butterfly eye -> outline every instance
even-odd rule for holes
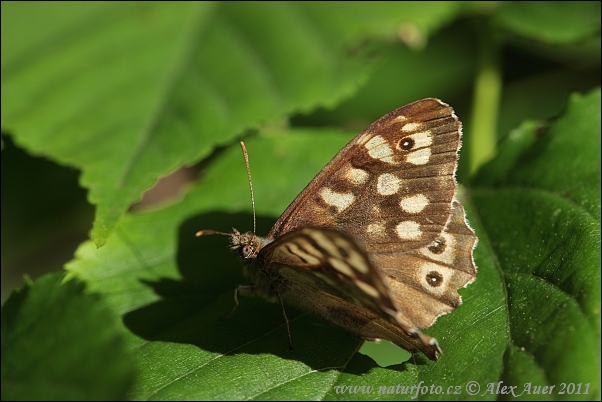
[[[415,142],[412,138],[406,137],[407,138],[402,138],[398,143],[396,148],[399,150],[403,151],[407,151],[411,150],[414,146]]]
[[[249,258],[253,253],[253,248],[251,245],[247,244],[241,248],[241,253],[242,257],[247,258]]]

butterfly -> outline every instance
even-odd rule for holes
[[[238,304],[238,291],[243,289],[280,303],[285,318],[291,349],[292,343],[283,303],[289,303],[314,313],[364,339],[386,339],[411,352],[421,352],[434,361],[442,353],[436,339],[420,332],[434,323],[437,317],[450,312],[462,303],[457,290],[476,280],[476,269],[472,255],[478,239],[466,221],[463,207],[455,198],[457,186],[455,175],[461,143],[461,124],[451,107],[437,99],[427,98],[396,109],[382,117],[361,132],[340,151],[317,175],[282,214],[266,237],[259,237],[253,232],[241,233],[234,228],[232,234],[202,229],[196,235],[219,234],[230,236],[231,247],[247,262],[245,272],[253,284],[237,286],[235,293],[235,309]],[[243,146],[243,150],[248,167],[248,157]]]

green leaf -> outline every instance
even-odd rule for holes
[[[595,66],[600,67],[600,36],[601,22],[599,16],[601,11],[599,2],[585,2],[581,1],[565,2],[509,2],[503,3],[493,19],[495,24],[500,28],[500,32],[508,42],[522,48],[522,52],[530,56],[539,55],[555,63],[560,62],[572,70],[587,70],[587,67]],[[512,60],[520,69],[520,61]],[[560,80],[559,85],[565,85]]]
[[[97,206],[92,236],[97,246],[104,244],[129,206],[161,176],[209,155],[214,147],[229,143],[244,130],[281,119],[294,112],[308,112],[320,106],[330,108],[353,93],[365,79],[372,62],[349,57],[346,50],[351,40],[368,34],[393,36],[399,23],[415,24],[422,41],[448,18],[461,12],[463,7],[453,3],[419,7],[387,4],[356,4],[342,9],[335,5],[294,3],[99,3],[88,5],[2,3],[2,129],[13,133],[16,143],[38,155],[44,155],[82,170],[81,185],[89,189],[89,201]],[[333,6],[345,15],[336,24],[324,14],[333,11]]]
[[[325,35],[321,28],[298,18],[304,11],[292,3],[237,4],[213,6],[208,3],[101,3],[94,6],[24,5],[3,3],[2,10],[2,99],[2,121],[3,129],[14,132],[17,142],[37,154],[51,155],[56,161],[83,169],[81,184],[90,189],[89,200],[98,207],[92,236],[99,247],[104,243],[127,208],[159,177],[184,164],[192,163],[209,154],[215,145],[229,142],[243,130],[262,122],[277,119],[294,110],[309,110],[319,105],[330,105],[351,92],[361,79],[362,68],[344,57],[335,37]],[[286,36],[273,34],[286,29]],[[40,23],[48,18],[52,20],[51,24]],[[30,19],[21,18],[27,13]]]
[[[131,358],[123,348],[122,338],[117,329],[120,325],[113,311],[107,308],[97,295],[86,294],[82,283],[74,280],[61,283],[65,274],[50,274],[13,293],[2,307],[2,400],[122,400],[133,379],[133,367]]]
[[[286,334],[278,306],[243,297],[238,311],[227,320],[218,319],[232,308],[232,284],[244,283],[233,257],[226,250],[226,239],[220,237],[194,238],[194,231],[205,227],[226,230],[233,225],[250,227],[251,215],[237,215],[232,212],[248,207],[244,169],[238,148],[232,147],[215,160],[202,182],[181,203],[159,211],[128,217],[108,245],[99,251],[90,243],[82,246],[68,270],[87,281],[93,291],[103,293],[109,305],[124,316],[128,347],[136,353],[140,378],[130,396],[136,399],[167,398],[172,395],[188,398],[257,398],[261,399],[337,397],[334,386],[388,384],[408,386],[420,383],[453,386],[474,380],[484,385],[503,377],[516,380],[515,372],[542,372],[558,381],[590,382],[595,385],[595,356],[581,345],[599,339],[599,323],[588,323],[588,316],[569,290],[560,293],[542,277],[556,274],[565,261],[579,256],[596,258],[596,250],[584,243],[582,252],[573,254],[574,244],[561,256],[541,263],[527,259],[525,263],[539,268],[535,273],[516,272],[520,259],[509,250],[519,246],[508,240],[506,223],[543,226],[533,211],[543,208],[535,203],[522,215],[515,206],[512,214],[507,214],[502,197],[509,191],[498,184],[463,192],[469,217],[481,239],[475,256],[479,269],[478,280],[462,292],[465,303],[452,314],[440,318],[428,333],[437,337],[445,350],[438,364],[418,356],[405,364],[383,369],[356,354],[357,340],[321,321],[289,308],[295,352],[287,351]],[[247,141],[261,215],[280,210],[349,138],[338,133],[314,131],[265,134]],[[581,120],[594,102],[588,98],[579,106],[574,106],[550,128],[549,134],[562,127],[566,118]],[[589,287],[577,296],[597,295],[600,271],[587,272]],[[533,249],[541,241],[514,235],[510,237]],[[261,218],[259,232],[265,232],[270,225]],[[543,314],[542,301],[554,315]],[[575,370],[574,356],[578,356],[581,370]],[[569,270],[576,281],[583,274]],[[526,233],[540,235],[539,228]],[[490,225],[501,221],[502,229]],[[566,364],[559,366],[554,363],[560,359]],[[524,256],[549,255],[542,252]],[[506,243],[495,239],[503,235]],[[507,362],[522,363],[506,367]],[[556,222],[565,220],[560,213]],[[550,343],[550,334],[558,339]]]
[[[600,2],[575,1],[571,2],[543,2],[529,1],[527,2],[509,2],[503,5],[496,17],[499,23],[509,30],[519,35],[548,43],[561,44],[574,43],[600,33]]]
[[[252,215],[233,212],[250,209],[244,163],[238,147],[229,147],[212,165],[199,185],[191,190],[181,203],[156,212],[127,217],[108,244],[98,251],[89,241],[77,251],[77,260],[69,264],[69,272],[87,281],[93,290],[104,294],[108,303],[124,316],[129,347],[137,351],[140,379],[130,395],[133,399],[167,398],[173,395],[196,399],[235,398],[281,399],[286,395],[312,399],[320,398],[332,385],[361,342],[342,331],[294,309],[287,309],[295,350],[289,352],[286,331],[279,306],[243,296],[236,312],[227,320],[219,319],[230,312],[233,306],[233,285],[244,282],[239,264],[227,248],[227,239],[219,236],[196,238],[193,233],[202,228],[226,230],[234,226],[244,229],[252,228]],[[265,232],[273,220],[264,217],[268,211],[281,210],[316,172],[350,138],[338,132],[299,131],[258,136],[247,142],[255,185],[260,217],[258,231]],[[281,174],[274,176],[274,165]],[[316,146],[320,152],[308,152]]]
[[[512,373],[523,370],[529,371],[528,366],[534,364],[545,373],[547,385],[569,382],[591,383],[594,396],[600,394],[600,170],[600,89],[583,96],[576,95],[572,97],[565,113],[545,131],[533,124],[526,124],[513,133],[497,159],[483,169],[470,192],[472,202],[479,211],[478,217],[485,230],[479,241],[490,247],[502,276],[508,308],[509,343],[514,347],[508,352],[511,365],[510,378],[517,378]],[[516,354],[526,355],[517,359]]]
[[[2,256],[2,303],[13,289],[22,286],[24,271],[34,279],[50,270],[62,270],[63,264],[72,259],[74,249],[88,238],[89,225],[94,215],[94,208],[85,202],[86,191],[76,185],[80,171],[59,165],[42,158],[32,158],[25,151],[14,146],[10,137],[3,137],[3,145],[1,163],[2,218],[1,223],[2,236],[1,240]]]

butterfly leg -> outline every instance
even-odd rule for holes
[[[235,287],[234,296],[235,305],[234,306],[230,313],[226,315],[221,317],[222,319],[226,319],[230,317],[235,311],[237,308],[239,304],[238,297],[238,293],[240,289],[254,289],[255,287],[254,285],[246,284],[244,285],[238,285]]]
[[[289,343],[289,348],[291,352],[293,350],[291,332],[290,333],[289,321],[287,317],[282,299],[279,294],[276,291],[276,295],[279,301],[283,315],[284,317],[287,330],[288,339]]]

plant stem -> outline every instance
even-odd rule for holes
[[[476,26],[480,41],[479,48],[480,59],[475,82],[471,119],[472,137],[469,143],[470,163],[470,175],[474,174],[479,167],[494,157],[496,153],[497,133],[497,121],[501,95],[502,81],[499,60],[499,48],[497,40],[488,21],[482,21]]]

